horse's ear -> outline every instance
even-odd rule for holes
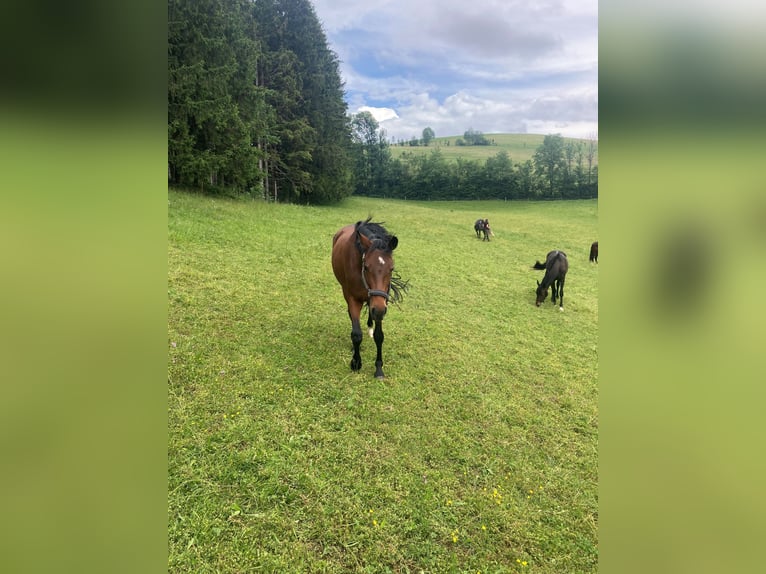
[[[364,235],[362,234],[357,230],[356,234],[359,241],[362,246],[362,247],[365,252],[368,251],[371,246],[372,242]]]
[[[540,284],[539,280],[536,280],[537,285],[539,288]]]
[[[392,236],[389,241],[389,248],[390,248],[392,252],[398,245],[398,239],[396,236]]]

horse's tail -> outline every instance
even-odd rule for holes
[[[541,270],[547,269],[545,263],[540,263],[540,262],[536,260],[536,262],[534,266],[531,268]]]

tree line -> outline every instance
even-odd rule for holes
[[[336,202],[351,194],[408,199],[493,199],[578,198],[597,196],[597,166],[593,165],[594,143],[566,141],[558,135],[547,136],[532,160],[515,164],[504,151],[484,162],[463,160],[448,163],[437,148],[428,155],[408,154],[393,160],[385,131],[368,111],[349,116],[337,56],[330,48],[310,0],[168,0],[168,181],[172,185],[216,193],[225,192],[259,197],[272,201],[315,204]],[[486,145],[484,135],[469,129],[464,135],[463,145]],[[430,127],[423,130],[424,146],[436,135]]]
[[[350,156],[350,140],[347,107],[336,54],[328,48],[326,37],[309,0],[168,0],[168,176],[169,184],[212,191],[229,190],[280,201],[304,203],[325,203],[339,200],[353,192]]]
[[[385,132],[369,112],[360,112],[352,117],[352,154],[354,161],[354,193],[359,195],[419,200],[526,199],[571,199],[596,198],[598,194],[598,168],[595,162],[596,140],[566,140],[559,134],[546,135],[531,160],[514,163],[506,151],[502,150],[484,162],[459,158],[453,162],[444,158],[440,149],[436,148],[428,154],[405,153],[395,160],[392,156]],[[472,133],[475,142],[477,135],[483,137],[479,132]]]

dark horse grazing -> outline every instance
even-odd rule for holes
[[[555,304],[558,297],[559,299],[560,310],[563,310],[563,306],[564,286],[566,274],[568,270],[568,261],[565,253],[561,251],[552,251],[547,254],[546,261],[544,264],[537,261],[533,267],[535,269],[545,269],[546,271],[542,283],[537,280],[536,299],[536,306],[540,306],[547,298],[549,286],[553,285],[552,302]]]
[[[368,219],[343,227],[334,235],[332,253],[332,267],[337,280],[342,288],[352,325],[351,338],[353,345],[353,355],[350,366],[353,371],[359,371],[362,365],[360,347],[363,336],[360,324],[360,314],[364,305],[368,305],[368,315],[367,326],[375,341],[377,349],[375,378],[384,378],[382,367],[382,346],[384,339],[382,321],[386,313],[389,300],[399,301],[408,286],[397,276],[393,275],[394,265],[392,253],[398,244],[398,237],[389,234],[381,224],[372,222]]]
[[[598,263],[598,241],[597,241],[593,243],[592,244],[590,250],[589,261],[592,262]]]
[[[489,241],[491,231],[488,219],[477,219],[474,225],[474,229],[478,238],[480,238],[482,233],[483,233],[485,241]]]

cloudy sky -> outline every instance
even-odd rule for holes
[[[413,136],[421,137],[424,127],[432,127],[437,137],[461,135],[468,129],[489,133],[554,133],[574,137],[593,137],[597,134],[598,74],[598,0],[378,0],[371,2],[356,0],[312,0],[331,47],[339,56],[350,114],[367,109],[378,119],[390,138],[410,140]]]

